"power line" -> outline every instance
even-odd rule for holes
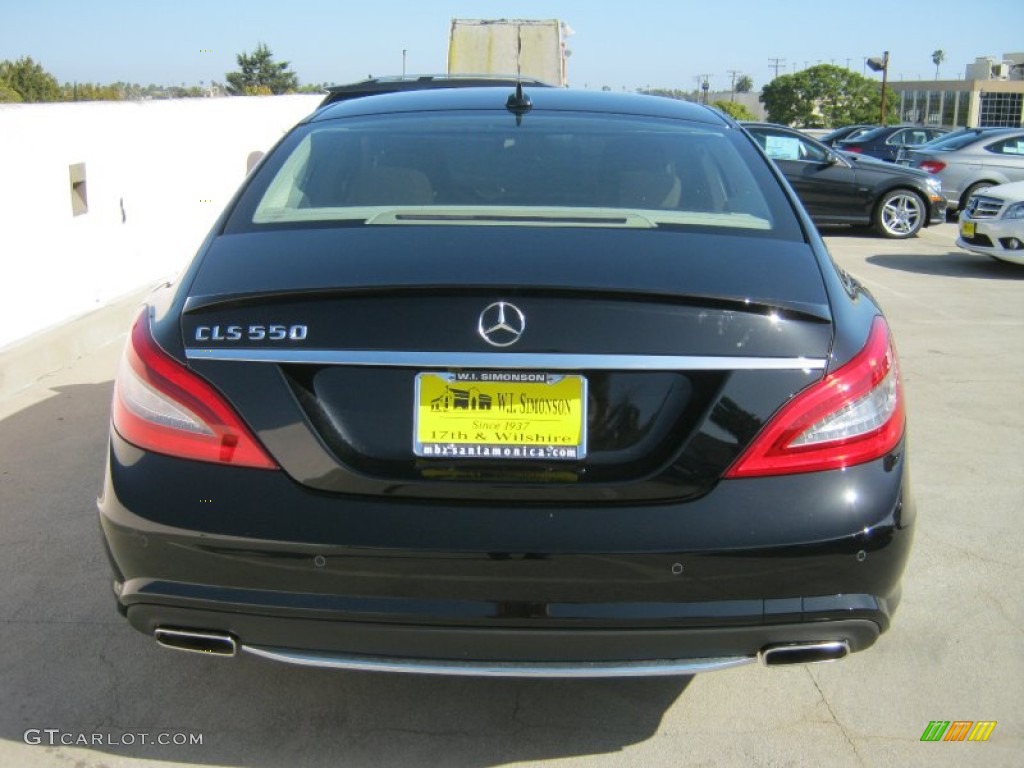
[[[786,62],[786,58],[770,58],[769,61],[770,63],[768,67],[774,69],[776,79],[779,75],[779,70],[785,67]]]

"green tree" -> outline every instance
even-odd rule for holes
[[[743,74],[736,80],[735,91],[738,93],[749,93],[753,88],[753,79],[748,75]]]
[[[244,95],[281,94],[293,92],[298,88],[298,79],[295,73],[289,70],[289,62],[275,62],[271,51],[267,45],[261,42],[251,55],[244,52],[237,55],[238,71],[225,74],[229,92],[234,95]]]
[[[793,74],[779,76],[763,88],[761,96],[770,121],[802,128],[815,128],[878,121],[880,116],[881,84],[845,68],[823,64]],[[887,95],[887,122],[895,118],[899,107],[890,89]]]
[[[689,100],[689,95],[684,91],[680,89],[651,88],[649,89],[638,89],[639,93],[647,95],[659,96],[679,100]]]
[[[756,120],[756,116],[744,105],[739,103],[719,100],[719,101],[712,102],[711,106],[725,113],[736,120]]]
[[[62,101],[76,101],[123,100],[125,95],[119,84],[104,85],[91,83],[65,83],[62,87]]]
[[[58,81],[39,64],[33,61],[31,57],[24,57],[14,62],[8,60],[0,61],[0,91],[14,91],[20,98],[7,100],[18,100],[26,102],[41,102],[60,101],[62,93]]]
[[[939,68],[946,58],[945,52],[941,49],[936,49],[932,55],[932,61],[936,68],[935,73],[935,79],[939,80]]]
[[[0,80],[0,103],[22,102],[21,95],[12,87],[2,80]]]

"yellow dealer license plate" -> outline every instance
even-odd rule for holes
[[[975,235],[975,222],[971,221],[963,221],[960,226],[961,232],[961,236],[965,238],[973,238]]]
[[[580,460],[586,456],[586,424],[587,382],[583,376],[520,371],[462,371],[458,372],[425,372],[417,374],[414,410],[414,453],[418,456],[433,458],[531,460]]]

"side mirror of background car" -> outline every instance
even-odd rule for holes
[[[248,174],[259,162],[263,157],[265,152],[256,150],[258,151],[253,151],[248,154],[246,164],[246,173]]]

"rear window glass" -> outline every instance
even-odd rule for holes
[[[514,114],[490,111],[404,114],[325,120],[298,127],[278,148],[253,179],[228,223],[229,232],[275,226],[342,224],[518,224],[544,226],[714,227],[798,236],[791,207],[765,163],[735,129],[671,120],[564,113],[529,113],[518,124]]]
[[[927,149],[934,149],[948,151],[958,150],[992,137],[988,135],[974,131],[962,132],[958,132],[937,138],[932,141],[927,145]]]
[[[846,140],[868,143],[883,138],[889,134],[889,129],[883,126],[869,130],[859,135],[854,139],[848,139]]]

